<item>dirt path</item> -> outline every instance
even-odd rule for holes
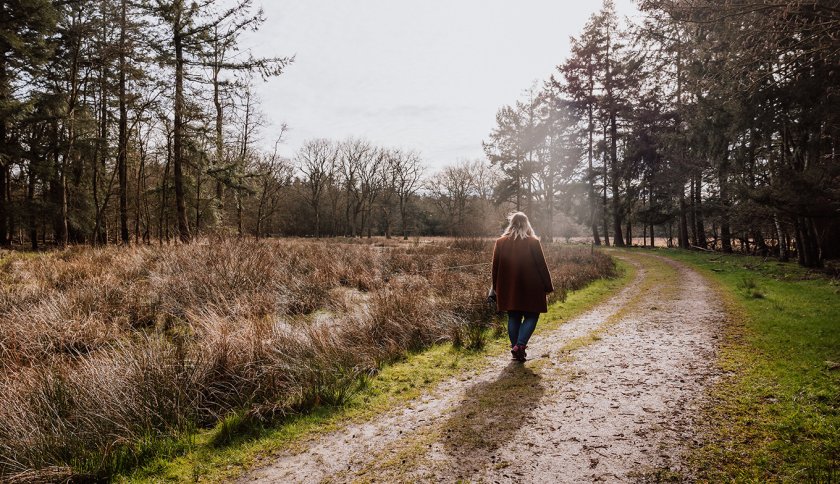
[[[680,263],[649,255],[622,253],[618,255],[638,268],[635,280],[611,300],[550,332],[537,335],[531,339],[529,361],[523,364],[509,362],[509,356],[492,357],[483,371],[448,381],[410,405],[363,424],[356,424],[308,443],[302,453],[282,455],[272,464],[243,477],[242,481],[289,482],[449,482],[457,480],[476,482],[563,482],[630,481],[691,476],[681,461],[685,452],[698,438],[691,430],[706,389],[716,377],[714,365],[722,307],[702,276]]]

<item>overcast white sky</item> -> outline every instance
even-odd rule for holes
[[[262,133],[263,144],[272,145],[280,124],[286,122],[290,129],[280,153],[290,157],[305,139],[317,137],[340,139],[350,136],[363,137],[382,145],[420,150],[429,166],[437,168],[464,158],[484,157],[481,144],[494,126],[497,108],[515,102],[535,80],[544,81],[568,54],[569,36],[578,34],[591,14],[600,9],[601,1],[508,0],[262,0],[267,20],[259,32],[248,36],[243,44],[259,56],[297,55],[295,61],[282,76],[263,83],[258,80],[257,93],[268,124]],[[615,0],[619,16],[636,13],[632,0]]]

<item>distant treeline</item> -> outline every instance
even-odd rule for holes
[[[634,23],[619,20],[609,0],[572,41],[571,54],[543,84],[531,87],[524,99],[498,111],[497,125],[484,144],[488,160],[462,160],[431,174],[419,154],[396,147],[380,147],[360,139],[307,141],[291,160],[257,147],[258,135],[280,141],[283,133],[262,133],[265,122],[251,89],[254,81],[281,74],[294,58],[255,58],[237,45],[242,33],[259,27],[265,19],[249,0],[203,2],[200,7],[184,0],[16,0],[4,3],[0,34],[0,246],[15,243],[37,248],[42,244],[187,242],[197,235],[217,232],[256,236],[478,235],[498,233],[501,215],[514,207],[528,212],[543,235],[576,235],[574,221],[589,228],[595,244],[652,244],[653,236],[666,237],[673,245],[772,255],[813,267],[840,256],[840,171],[837,154],[840,131],[840,8],[828,1],[749,2],[732,0],[644,0],[638,3],[644,16]]]
[[[825,259],[840,257],[840,38],[840,10],[836,1],[644,0],[637,2],[643,15],[639,22],[621,21],[608,0],[572,41],[571,54],[548,81],[529,90],[523,100],[498,111],[496,128],[485,146],[489,158],[504,174],[497,196],[550,221],[559,201],[589,227],[595,244],[652,243],[651,234],[667,236],[675,245],[778,256],[782,261],[795,256],[803,266],[820,267]]]

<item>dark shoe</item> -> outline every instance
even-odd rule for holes
[[[522,362],[526,361],[526,355],[527,357],[526,350],[527,346],[515,345],[511,351],[513,355],[514,360]]]
[[[521,348],[517,345],[514,345],[511,349],[512,359],[515,360],[519,360],[518,355],[520,350],[518,349]]]

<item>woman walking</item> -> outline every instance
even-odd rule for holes
[[[527,344],[536,326],[540,313],[547,313],[546,293],[553,292],[553,286],[540,243],[526,215],[521,212],[514,212],[508,218],[509,224],[501,237],[496,240],[493,253],[491,299],[495,299],[498,312],[508,312],[508,329],[513,359],[525,362]]]

